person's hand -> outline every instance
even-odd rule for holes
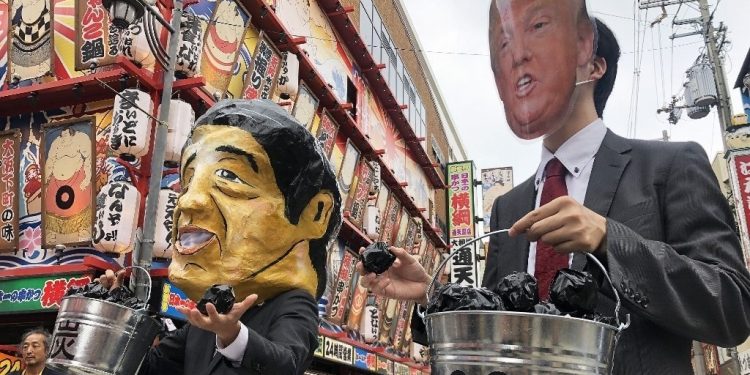
[[[239,321],[242,315],[254,304],[258,297],[256,294],[248,295],[241,303],[235,303],[230,311],[226,314],[219,314],[212,303],[206,303],[207,316],[203,314],[195,308],[189,309],[185,307],[177,307],[177,310],[186,316],[191,325],[215,333],[221,344],[224,347],[231,344],[237,337],[240,331],[240,325]]]
[[[548,203],[532,211],[514,223],[508,234],[512,237],[524,233],[529,241],[542,241],[552,246],[557,252],[566,253],[582,251],[601,254],[605,251],[606,225],[606,218],[585,207],[569,196],[564,196],[555,199]]]
[[[371,290],[377,295],[400,300],[409,300],[416,301],[422,304],[426,304],[426,290],[431,279],[420,263],[404,249],[390,246],[390,250],[397,258],[392,266],[380,275],[373,273],[366,273],[361,260],[357,263],[356,268],[362,276],[360,280],[361,285]],[[360,253],[364,252],[364,248],[360,248]]]
[[[103,287],[109,290],[111,290],[123,285],[123,281],[125,273],[124,269],[119,270],[117,273],[108,268],[102,276],[100,276],[98,280]]]

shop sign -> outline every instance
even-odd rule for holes
[[[466,161],[464,162],[452,163],[447,166],[447,179],[449,187],[447,192],[449,205],[448,209],[449,237],[451,238],[474,237],[474,216],[473,193],[473,165],[472,161]]]
[[[6,375],[12,372],[21,370],[21,365],[22,363],[20,358],[13,356],[0,352],[0,375]]]
[[[377,356],[377,371],[375,372],[382,374],[393,374],[393,363],[394,362],[389,359],[379,356]]]
[[[395,362],[394,363],[394,372],[392,372],[396,375],[409,375],[409,366],[406,365],[401,363]]]
[[[87,285],[92,280],[91,276],[87,276],[75,275],[77,276],[57,277],[51,276],[14,279],[0,281],[0,313],[23,312],[46,310],[52,310],[58,308],[61,300],[69,288]]]
[[[188,320],[184,315],[177,310],[177,307],[185,307],[191,309],[195,307],[196,303],[187,297],[185,293],[169,282],[165,280],[162,292],[161,314],[166,316],[184,321]]]
[[[325,337],[323,336],[318,335],[318,345],[314,352],[314,356],[317,357],[324,358]]]
[[[19,154],[21,137],[21,133],[17,130],[0,133],[0,234],[0,252],[5,251],[12,251],[18,248],[17,244],[18,239],[16,235],[19,231],[18,226],[18,198],[15,196],[19,186],[18,170],[19,172]]]
[[[368,370],[375,371],[377,370],[377,355],[366,350],[361,348],[355,348],[355,359],[354,363],[355,367]]]
[[[512,167],[501,167],[503,168],[481,169],[482,187],[482,195],[483,221],[485,234],[490,231],[490,226],[491,210],[495,200],[512,189],[513,185],[513,171]]]
[[[731,180],[733,186],[735,206],[737,209],[737,217],[739,220],[738,226],[740,231],[744,258],[746,266],[750,266],[750,230],[750,152],[746,150],[742,151],[729,150],[729,165]]]
[[[451,282],[465,286],[477,286],[476,258],[475,255],[474,246],[472,245],[460,250],[451,260]],[[460,248],[473,239],[470,238],[450,238],[450,249],[453,251]]]
[[[739,362],[741,367],[741,375],[750,375],[750,350],[742,352],[741,351],[738,355]]]
[[[345,364],[352,365],[354,357],[354,350],[353,346],[327,337],[325,339],[325,346],[324,357],[329,360]]]

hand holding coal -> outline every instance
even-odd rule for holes
[[[362,259],[362,263],[365,271],[380,274],[386,271],[393,264],[397,257],[388,249],[388,244],[384,242],[374,242],[366,248],[361,255]]]
[[[492,290],[495,293],[500,296],[505,307],[508,311],[527,312],[534,311],[534,306],[539,302],[537,280],[530,274],[523,272],[514,272],[501,280]]]
[[[598,291],[599,287],[591,274],[570,269],[561,269],[554,278],[550,289],[550,300],[561,312],[577,316],[581,316],[585,314],[593,312],[597,304]]]
[[[208,315],[206,308],[206,304],[210,302],[214,305],[218,313],[223,314],[230,312],[235,302],[235,295],[232,286],[219,284],[215,284],[206,291],[202,299],[197,304],[196,308],[204,315]]]

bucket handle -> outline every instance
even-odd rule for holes
[[[148,282],[147,289],[148,291],[146,295],[148,299],[151,295],[152,285],[152,280],[149,272],[146,268],[139,266],[128,266],[122,268],[123,270],[128,269],[138,269],[142,270],[145,274]],[[147,309],[148,301],[145,301],[144,306],[139,310],[145,310]]]
[[[490,232],[475,238],[462,246],[450,252],[450,254],[440,263],[425,292],[426,294],[426,299],[430,304],[430,297],[433,293],[436,280],[449,260],[453,258],[459,251],[469,247],[481,239],[494,235],[509,232],[509,228]],[[598,259],[589,252],[581,252],[588,257],[587,258],[595,263],[601,270],[604,276],[611,287],[616,300],[615,315],[618,333],[630,326],[630,315],[626,313],[625,322],[620,322],[619,313],[621,306],[621,299],[606,269]],[[424,319],[425,317],[423,312],[419,311],[420,317]]]

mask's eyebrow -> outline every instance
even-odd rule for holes
[[[187,168],[195,159],[196,158],[196,154],[194,151],[188,158],[181,172],[182,175],[184,175]]]
[[[253,155],[243,150],[233,146],[229,145],[223,145],[216,148],[215,151],[220,152],[224,152],[233,154],[245,157],[253,170],[257,173],[259,172],[258,166]]]

